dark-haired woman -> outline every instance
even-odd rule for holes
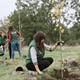
[[[10,41],[8,41],[8,44],[9,56],[11,60],[11,45]],[[8,40],[9,38],[9,30],[8,32]]]
[[[14,53],[15,45],[16,45],[18,51],[21,58],[22,58],[22,57],[19,45],[18,36],[20,36],[20,33],[19,32],[14,30],[12,26],[10,26],[9,29],[9,40],[11,44],[11,59],[12,61],[14,57]]]
[[[32,71],[36,71],[40,74],[44,74],[41,72],[46,68],[50,66],[53,62],[53,59],[50,57],[48,57],[44,58],[45,50],[50,51],[51,51],[55,50],[58,45],[60,45],[60,42],[58,42],[53,46],[46,45],[44,42],[44,40],[46,36],[42,31],[37,32],[34,36],[34,38],[31,42],[29,46],[28,55],[27,53],[26,62],[26,66],[28,70]]]

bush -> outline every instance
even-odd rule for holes
[[[68,43],[69,46],[72,46],[76,44],[75,40],[70,39]]]

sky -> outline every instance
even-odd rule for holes
[[[13,10],[17,8],[16,7],[15,2],[17,2],[17,0],[0,0],[0,20],[6,18],[4,17],[10,16],[8,15],[12,13],[11,12],[15,11]],[[72,12],[72,11],[71,10],[71,12]]]
[[[14,11],[15,8],[16,10],[15,2],[18,0],[0,0],[0,20],[5,18],[6,17],[10,15],[8,14],[12,14],[10,13]]]
[[[10,13],[11,15],[11,12],[15,11],[13,10],[16,9],[16,5],[14,4],[18,1],[16,0],[0,0],[0,20],[5,20],[3,19],[7,18],[7,15],[8,17]],[[69,13],[74,13],[74,11],[72,10],[70,10]],[[71,26],[71,25],[70,24],[70,26]],[[80,1],[80,0],[79,0],[79,1]]]

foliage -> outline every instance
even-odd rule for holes
[[[80,37],[80,28],[78,24],[79,23],[75,23],[73,27],[70,28],[70,33],[69,31],[70,37],[70,38],[76,42],[76,44],[79,43]]]
[[[71,45],[75,45],[76,42],[74,42],[76,41],[71,39],[68,41],[68,45],[73,46]]]
[[[21,35],[23,43],[23,45],[29,45],[30,42],[33,38],[34,34],[38,31],[42,31],[46,34],[46,38],[45,41],[47,44],[51,44],[51,45],[55,43],[55,42],[59,40],[60,36],[59,38],[59,29],[60,27],[62,34],[63,32],[62,36],[62,40],[66,43],[68,43],[69,39],[77,40],[77,39],[79,40],[80,31],[79,26],[80,26],[79,22],[80,20],[79,15],[80,17],[79,12],[79,3],[75,0],[76,1],[71,0],[70,2],[71,6],[69,5],[69,1],[59,0],[60,1],[58,4],[58,0],[34,0],[36,1],[32,0],[17,0],[16,5],[17,9],[12,12],[5,21],[6,21],[6,23],[2,23],[2,21],[0,21],[3,26],[2,26],[1,30],[5,32],[4,30],[7,30],[8,32],[8,27],[11,25],[17,30],[19,31],[19,12],[20,14],[20,21]],[[64,23],[65,22],[70,22],[65,15],[65,13],[66,15],[69,9],[73,9],[77,12],[75,12],[75,16],[74,17],[71,15],[69,16],[73,19],[76,19],[77,21],[78,22],[74,22],[74,26],[72,28],[68,29],[65,27],[68,27],[63,24]],[[61,21],[59,26],[58,22],[59,20],[63,20],[63,23],[62,22]],[[60,10],[57,9],[60,8]],[[58,16],[59,14],[60,16],[60,17]],[[78,41],[77,41],[75,42],[80,42]]]
[[[79,43],[80,35],[80,8],[79,10],[80,4],[80,0],[71,0],[70,3],[71,4],[70,8],[76,11],[75,12],[73,15],[71,13],[70,18],[72,18],[71,22],[73,22],[73,26],[69,29],[69,33],[70,39],[72,39],[72,43],[75,43],[73,42],[78,43]],[[69,41],[71,42],[71,40]]]
[[[39,0],[35,1],[32,3],[32,0],[26,0],[22,2],[20,1],[22,0],[18,0],[18,2],[16,2],[16,5],[18,9],[18,3],[20,6],[20,13],[21,17],[20,15],[21,30],[21,34],[23,37],[25,42],[23,43],[25,44],[29,44],[32,39],[33,39],[33,35],[38,31],[42,31],[46,33],[47,36],[45,37],[47,37],[45,41],[46,42],[49,44],[53,44],[55,41],[54,42],[52,41],[56,39],[56,42],[59,38],[59,36],[58,36],[53,37],[54,33],[53,35],[54,29],[56,24],[54,23],[53,22],[51,14],[49,14],[49,13],[57,3],[54,4],[54,5],[50,2],[52,1],[45,0],[41,0],[41,4]],[[10,20],[10,22],[14,22],[13,25],[15,29],[19,30],[18,24],[19,22],[18,16],[19,12],[19,10],[14,10],[14,12],[10,15],[8,17]],[[55,32],[57,36],[57,34],[59,34]]]
[[[0,20],[1,27],[0,30],[4,32],[3,33],[7,35],[9,26],[13,24],[14,23],[10,23],[10,20],[5,18],[4,20]]]

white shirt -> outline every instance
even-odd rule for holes
[[[35,47],[32,46],[30,49],[31,57],[33,64],[38,64],[37,59],[37,55]],[[51,46],[47,45],[44,43],[44,46],[45,50],[50,51],[51,50]]]

